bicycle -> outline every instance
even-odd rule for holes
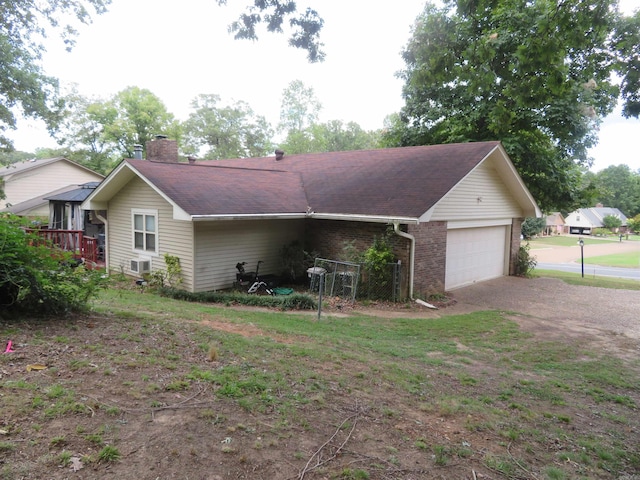
[[[259,269],[260,265],[264,261],[258,261],[255,272],[246,272],[244,268],[245,262],[240,262],[235,265],[238,272],[236,275],[237,279],[239,285],[243,285],[243,282],[251,281],[252,282],[247,291],[248,294],[254,294],[263,291],[269,295],[276,295],[273,289],[269,287],[267,283],[260,279],[259,274]]]

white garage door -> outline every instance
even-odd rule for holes
[[[449,290],[476,282],[499,277],[505,275],[507,266],[506,258],[507,252],[507,226],[493,226],[489,227],[453,229],[447,232],[445,289]]]

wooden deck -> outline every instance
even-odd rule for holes
[[[104,259],[104,249],[99,246],[98,239],[94,237],[85,236],[83,232],[79,230],[64,230],[42,229],[29,229],[28,231],[37,235],[43,239],[46,243],[73,254],[74,258],[81,259],[88,268],[104,268],[105,264]]]

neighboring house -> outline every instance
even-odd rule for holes
[[[235,264],[243,260],[252,266],[262,259],[261,273],[279,274],[281,248],[298,239],[325,258],[341,259],[348,241],[362,251],[371,246],[374,238],[393,228],[393,251],[410,274],[402,292],[412,298],[514,273],[516,256],[519,249],[522,219],[542,215],[499,141],[313,154],[287,155],[277,151],[275,157],[177,163],[177,146],[170,140],[160,138],[147,143],[147,159],[123,160],[83,203],[84,210],[107,210],[106,268],[131,275],[165,268],[163,254],[179,257],[182,271],[182,288],[195,292],[229,288],[236,279]]]
[[[96,237],[104,232],[104,224],[100,218],[100,212],[82,210],[81,204],[98,185],[101,182],[88,182],[78,186],[74,189],[45,198],[49,203],[49,219],[48,228],[62,230],[82,230],[86,236]]]
[[[558,235],[564,233],[565,224],[565,220],[563,216],[560,212],[554,212],[546,216],[546,221],[544,231],[543,230],[544,235]]]
[[[565,229],[568,233],[590,235],[595,228],[604,228],[603,219],[607,216],[612,215],[620,219],[622,223],[620,227],[624,230],[627,224],[627,217],[617,208],[604,207],[599,203],[596,207],[579,209],[569,214],[566,218],[565,222],[566,226]]]
[[[56,158],[24,161],[0,167],[0,177],[3,181],[6,198],[0,201],[0,211],[7,211],[18,215],[32,217],[49,217],[49,201],[45,198],[78,188],[79,185],[89,182],[100,182],[105,177],[66,158],[58,157]]]

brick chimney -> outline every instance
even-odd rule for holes
[[[176,140],[169,140],[165,135],[156,135],[156,138],[146,143],[146,152],[147,160],[166,163],[178,163],[179,159],[178,152],[178,145]]]

